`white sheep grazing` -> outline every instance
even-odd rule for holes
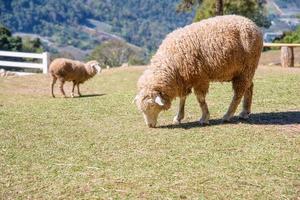
[[[201,109],[202,109],[202,116],[200,120],[200,124],[209,124],[209,111],[205,99],[205,97],[208,91],[210,82],[217,81],[221,82],[228,81],[232,81],[234,96],[227,112],[222,119],[228,122],[234,114],[243,96],[243,110],[240,114],[240,118],[248,118],[252,102],[253,84],[252,80],[257,67],[263,45],[262,34],[259,28],[250,20],[244,17],[234,15],[220,16],[201,21],[176,30],[167,36],[152,59],[149,67],[140,78],[138,82],[138,93],[135,99],[138,108],[142,111],[146,124],[150,127],[155,127],[157,122],[157,118],[160,111],[169,109],[174,98],[179,97],[180,101],[178,112],[173,121],[174,124],[179,124],[184,117],[184,107],[186,98],[193,88]]]
[[[79,88],[79,84],[83,83],[87,80],[91,78],[96,74],[101,72],[101,67],[100,67],[98,62],[96,61],[90,61],[86,63],[81,63],[83,62],[63,58],[60,58],[56,59],[50,64],[49,71],[53,79],[52,78],[51,89],[51,93],[54,98],[55,96],[53,90],[54,84],[56,83],[57,79],[60,81],[60,89],[64,97],[66,97],[63,87],[65,81],[72,81],[73,85],[71,97],[74,97],[74,91],[75,85],[77,85],[78,95],[81,96],[81,94]]]

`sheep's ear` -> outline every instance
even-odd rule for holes
[[[158,95],[155,99],[155,103],[156,103],[161,106],[164,106],[165,104],[165,103],[164,99],[160,98],[162,97]]]

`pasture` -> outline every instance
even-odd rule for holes
[[[227,83],[215,83],[211,85],[207,100],[211,115],[211,126],[200,127],[197,122],[201,113],[194,94],[189,96],[186,106],[186,116],[181,126],[171,126],[178,102],[174,101],[170,110],[159,115],[158,128],[150,129],[146,126],[141,115],[132,101],[136,93],[136,82],[144,67],[123,68],[107,70],[81,86],[82,98],[62,98],[57,85],[55,91],[57,98],[50,97],[50,78],[45,75],[38,75],[4,78],[0,78],[0,199],[296,199],[300,197],[300,68],[286,69],[275,67],[259,67],[254,82],[253,113],[248,121],[241,121],[235,118],[232,123],[222,124],[220,119],[226,111],[232,96],[231,84]],[[71,83],[66,83],[65,92],[70,95]]]

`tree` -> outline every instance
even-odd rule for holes
[[[223,15],[223,0],[216,0],[216,11],[215,15]]]
[[[24,38],[24,39],[18,36],[13,36],[10,30],[0,24],[0,50],[15,51],[34,52],[42,52],[42,46],[41,42],[38,38],[36,39]]]
[[[200,6],[203,1],[204,0],[182,0],[180,4],[177,7],[177,11],[189,11],[193,8],[192,7],[196,5],[196,7],[200,7]],[[223,15],[223,0],[215,0],[215,11],[214,15]],[[211,0],[210,2],[212,2]]]
[[[22,38],[18,37],[13,37],[11,31],[5,27],[1,25],[0,26],[0,50],[16,51],[20,51],[22,48]]]
[[[39,38],[34,38],[34,39],[27,37],[25,37],[23,38],[22,51],[27,52],[37,52],[39,53],[43,51],[42,44]]]
[[[4,35],[10,37],[12,35],[10,31],[11,30],[9,30],[5,27],[0,24],[0,35]]]
[[[199,7],[201,5],[202,1],[203,0],[182,0],[177,6],[177,10],[178,12],[187,11],[191,11],[194,6]]]
[[[110,66],[111,67],[115,67],[120,66],[124,63],[128,62],[130,64],[144,64],[145,60],[145,56],[146,57],[144,53],[140,48],[128,45],[126,42],[119,40],[109,40],[96,47],[92,52],[90,56],[86,59],[89,60],[97,60],[102,67]]]
[[[22,49],[22,38],[17,36],[18,37],[9,37],[8,40],[10,44],[10,49],[8,50],[15,51],[21,51]]]
[[[258,0],[224,0],[222,1],[218,0],[214,1],[208,0],[197,1],[193,0],[182,0],[178,7],[179,11],[187,11],[192,9],[192,7],[196,7],[196,13],[193,21],[199,21],[216,15],[221,13],[222,7],[223,5],[223,14],[236,14],[244,16],[249,18],[253,20],[258,26],[263,27],[269,27],[271,24],[269,18],[265,14],[264,6],[265,2]],[[187,9],[179,9],[181,8],[189,8]]]
[[[300,43],[300,26],[298,26],[295,31],[287,32],[285,32],[283,37],[280,39],[279,40],[275,40],[276,44],[277,42],[280,43]]]

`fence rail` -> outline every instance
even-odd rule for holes
[[[300,47],[300,44],[286,43],[264,43],[264,47]]]
[[[6,57],[25,58],[30,58],[41,59],[42,63],[21,62],[13,61],[6,61],[0,60],[0,66],[11,67],[30,68],[38,69],[42,69],[43,73],[48,73],[49,58],[49,54],[46,52],[38,54],[39,53],[26,53],[20,52],[4,51],[0,51],[0,57]]]

